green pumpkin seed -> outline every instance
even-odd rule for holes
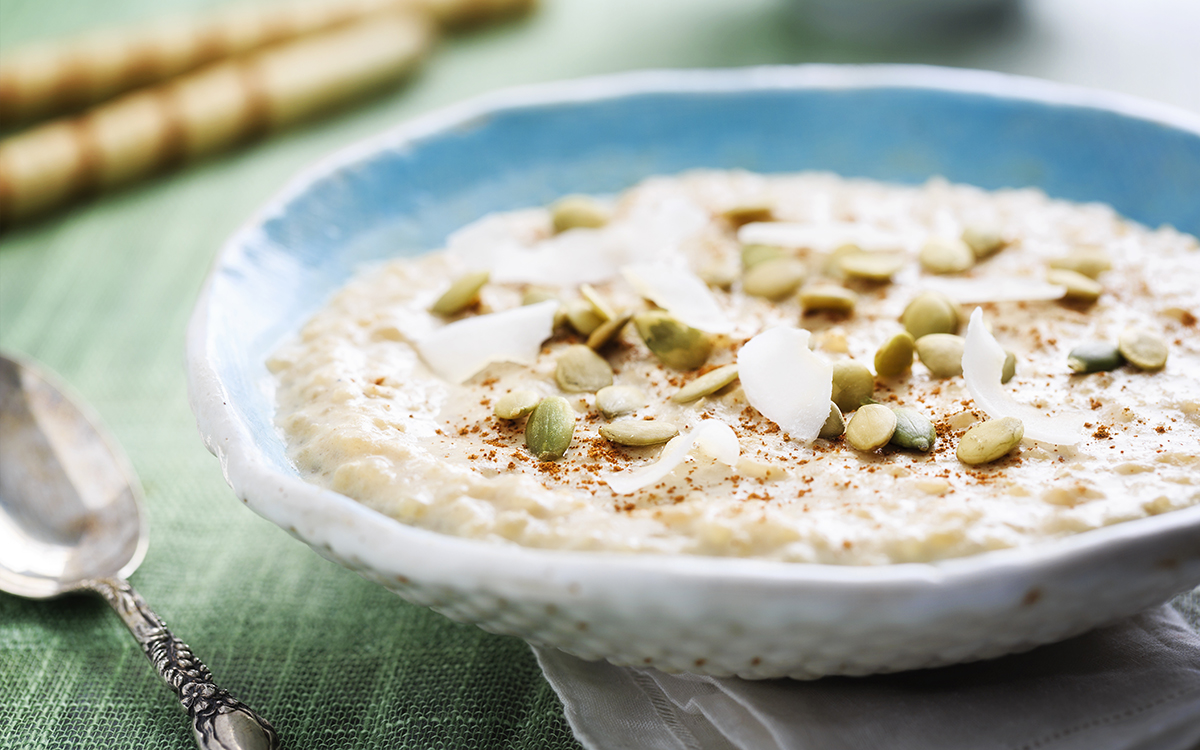
[[[632,319],[632,314],[626,314],[606,321],[599,326],[589,335],[586,343],[588,347],[594,350],[599,350],[614,340],[625,326]]]
[[[1097,301],[1103,290],[1103,286],[1092,278],[1072,270],[1057,268],[1052,268],[1047,272],[1046,277],[1047,282],[1065,287],[1064,299],[1084,303],[1091,303]]]
[[[525,434],[526,443],[531,452],[539,461],[556,461],[564,456],[571,442],[575,425],[575,413],[567,400],[557,396],[543,399],[532,411],[526,423]]]
[[[871,371],[863,364],[854,360],[840,360],[832,363],[832,388],[831,399],[843,413],[854,411],[873,396],[875,384]]]
[[[632,320],[639,334],[652,353],[664,364],[674,369],[685,370],[697,369],[706,362],[711,352],[712,344],[710,337],[704,332],[686,325],[660,310],[653,310],[638,314]]]
[[[557,357],[555,379],[561,389],[568,392],[595,392],[613,383],[612,369],[608,362],[589,347],[577,344],[568,347]]]
[[[804,264],[797,260],[789,258],[778,258],[760,262],[750,268],[743,274],[742,289],[745,294],[776,301],[781,300],[795,293],[805,279],[806,271]]]
[[[607,420],[633,413],[638,409],[648,405],[648,401],[644,393],[635,387],[614,385],[600,389],[595,395],[595,406]]]
[[[430,311],[434,313],[447,316],[456,314],[468,308],[478,300],[480,291],[489,279],[489,273],[485,271],[478,271],[465,274],[456,279],[431,307]]]
[[[554,291],[539,287],[532,287],[525,290],[522,295],[521,302],[521,306],[526,306],[552,300],[556,301],[560,301],[558,296]]]
[[[581,296],[590,304],[595,312],[605,321],[611,320],[616,317],[616,313],[611,305],[603,296],[589,284],[582,284],[580,287]]]
[[[597,313],[591,304],[585,300],[573,300],[565,305],[565,315],[568,323],[581,335],[588,336],[606,321]]]
[[[924,452],[929,452],[933,447],[936,440],[936,430],[932,422],[922,413],[914,409],[903,407],[897,407],[893,409],[897,419],[896,427],[890,442],[900,447],[914,449]]]
[[[963,272],[971,268],[976,263],[976,256],[971,247],[961,240],[955,239],[934,238],[928,241],[919,251],[918,260],[923,269],[928,272],[936,274],[950,274]]]
[[[533,391],[526,389],[518,389],[506,394],[498,399],[493,408],[494,415],[499,418],[509,420],[516,419],[530,414],[540,401],[539,395]]]
[[[1117,345],[1106,342],[1088,342],[1075,347],[1069,352],[1067,361],[1068,367],[1077,373],[1083,374],[1113,370],[1123,365],[1125,360]]]
[[[739,277],[739,270],[734,262],[728,261],[712,261],[698,270],[697,274],[708,286],[728,290]]]
[[[787,257],[787,253],[784,249],[777,246],[758,244],[744,245],[741,251],[741,260],[743,269],[748,270],[763,262]]]
[[[629,446],[648,446],[664,443],[679,434],[678,428],[672,424],[661,422],[636,419],[624,419],[599,427],[599,434],[607,440],[617,444]]]
[[[964,230],[961,236],[962,241],[971,248],[976,258],[980,260],[989,257],[1005,247],[1006,243],[1002,235],[996,228],[982,225],[968,225]]]
[[[736,363],[717,368],[697,378],[686,385],[673,395],[671,400],[676,403],[687,403],[715,393],[731,383],[738,378],[738,371]]]
[[[910,333],[901,332],[894,335],[878,349],[874,357],[874,364],[876,372],[880,377],[895,377],[911,369],[915,348],[915,341]]]
[[[1016,356],[1013,352],[1005,350],[1005,358],[1002,369],[1002,384],[1006,384],[1015,376],[1016,370]]]
[[[949,378],[958,376],[962,374],[962,358],[965,346],[965,339],[958,335],[937,333],[924,336],[916,340],[916,348],[919,359],[930,371],[936,378]]]
[[[1024,432],[1023,424],[1020,419],[1013,417],[1005,417],[973,424],[961,438],[957,448],[957,457],[961,462],[971,465],[978,465],[993,462],[1005,456],[1021,442]]]
[[[1121,334],[1118,344],[1120,352],[1129,362],[1139,369],[1148,370],[1156,370],[1164,368],[1168,358],[1168,348],[1166,342],[1159,337],[1147,331],[1140,329],[1129,329]]]
[[[773,208],[767,203],[749,203],[734,206],[723,211],[720,215],[735,228],[740,227],[745,224],[755,222],[767,222],[773,220]]]
[[[598,228],[606,225],[610,219],[610,212],[608,207],[591,197],[583,195],[569,195],[555,202],[550,208],[553,227],[556,233],[578,228]]]
[[[856,252],[846,252],[839,257],[838,265],[842,273],[848,278],[879,282],[890,281],[893,275],[904,266],[906,259],[902,253],[883,251],[866,251],[860,250]]]
[[[858,297],[856,293],[839,285],[830,283],[817,283],[802,289],[799,296],[800,303],[805,312],[825,311],[843,314],[849,314],[853,312]]]
[[[1051,260],[1049,264],[1051,268],[1070,270],[1095,280],[1102,272],[1112,269],[1112,263],[1106,251],[1098,247],[1080,247],[1071,251],[1065,256]]]
[[[946,295],[933,291],[927,291],[920,294],[911,301],[902,314],[901,321],[908,333],[916,340],[933,333],[955,334],[959,330],[960,319],[957,304]]]
[[[872,451],[886,444],[891,440],[897,425],[897,416],[891,409],[880,404],[867,404],[856,410],[846,426],[846,441],[854,448],[861,451]]]
[[[827,440],[833,440],[840,436],[845,432],[846,426],[842,412],[838,409],[837,405],[831,402],[830,413],[826,421],[821,428],[818,435],[819,438]]]

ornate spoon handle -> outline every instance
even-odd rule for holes
[[[83,582],[82,586],[101,594],[118,613],[162,678],[175,692],[192,721],[194,738],[200,750],[279,750],[278,736],[272,726],[253,711],[214,683],[207,667],[193,655],[188,646],[174,636],[129,583],[119,578],[98,578]]]

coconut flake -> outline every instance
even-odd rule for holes
[[[627,494],[659,482],[687,459],[693,448],[697,447],[716,461],[734,467],[741,452],[736,435],[728,425],[716,419],[702,419],[692,431],[675,437],[665,445],[657,461],[632,472],[612,473],[605,476],[604,480],[616,494]]]
[[[964,380],[976,403],[990,418],[1015,417],[1023,421],[1025,438],[1058,445],[1075,445],[1082,439],[1082,431],[1086,416],[1076,413],[1067,413],[1049,417],[1034,407],[1016,402],[1001,383],[1005,351],[984,325],[982,309],[977,307],[973,312],[968,325],[962,362]]]
[[[740,382],[750,404],[794,439],[807,444],[815,440],[829,415],[832,389],[832,367],[808,349],[810,331],[787,327],[777,327],[757,335],[740,348],[737,361]]]
[[[846,244],[853,244],[865,250],[887,250],[904,249],[915,252],[928,238],[928,231],[917,226],[902,228],[887,228],[857,223],[835,222],[814,224],[781,222],[747,223],[738,230],[738,240],[744,244],[762,244],[806,248],[822,252],[830,252]]]
[[[637,292],[666,310],[673,316],[688,326],[712,333],[725,333],[734,329],[733,323],[721,309],[708,287],[700,278],[685,268],[666,263],[642,263],[622,266],[621,273]]]
[[[492,363],[504,361],[533,365],[543,342],[552,335],[554,316],[560,304],[555,300],[548,301],[496,313],[472,317],[442,326],[417,342],[416,347],[423,360],[439,376],[451,382],[462,382]]]
[[[961,304],[991,302],[1034,301],[1054,300],[1061,299],[1066,293],[1066,287],[1049,283],[1030,277],[1012,276],[1008,277],[965,278],[931,278],[921,282],[925,288],[942,293]]]

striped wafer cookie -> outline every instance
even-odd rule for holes
[[[0,126],[14,125],[87,106],[132,89],[176,76],[217,60],[257,50],[265,46],[350,23],[375,13],[411,10],[431,13],[444,27],[463,26],[531,9],[535,0],[292,0],[268,4],[234,5],[200,17],[171,19],[127,28],[105,30],[42,44],[26,45],[0,55]]]
[[[73,118],[52,122],[0,142],[0,223],[34,215],[75,197],[125,183],[188,160],[207,155],[319,113],[400,78],[415,68],[434,42],[437,30],[426,12],[378,14],[324,33],[267,48],[261,52],[216,63],[167,83],[133,92]]]

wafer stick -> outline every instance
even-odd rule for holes
[[[444,26],[462,26],[528,10],[535,0],[294,0],[266,5],[233,6],[199,18],[179,18],[127,28],[101,31],[44,44],[28,45],[0,57],[0,126],[8,126],[75,109],[104,100],[134,88],[170,78],[219,59],[256,50],[264,46],[349,23],[378,12],[410,10],[428,11]]]
[[[41,212],[74,197],[127,182],[184,161],[211,154],[263,133],[289,125],[396,80],[413,70],[433,43],[436,33],[427,13],[384,13],[326,32],[213,65],[163,84],[133,92],[74,118],[52,122],[0,142],[0,224]]]

